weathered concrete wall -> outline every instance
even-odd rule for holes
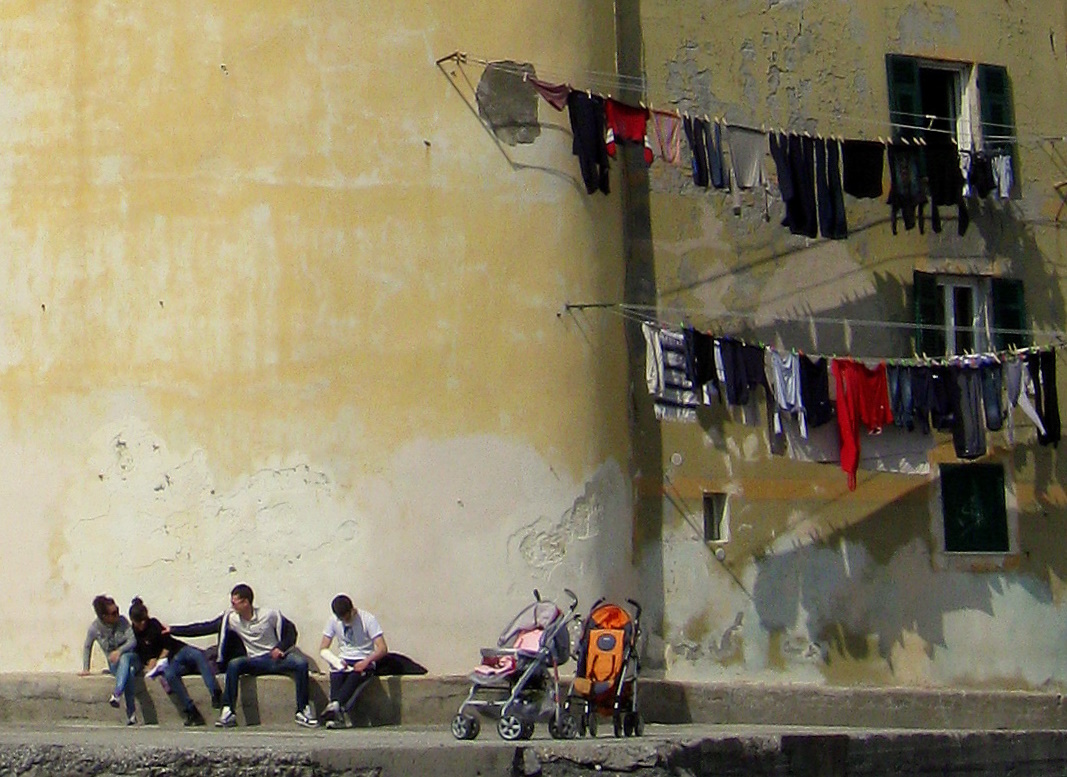
[[[912,322],[910,289],[913,270],[1002,274],[1024,279],[1030,324],[1037,330],[1064,330],[1064,244],[1057,182],[1067,177],[1062,139],[1067,111],[1065,30],[1061,13],[994,2],[826,2],[622,3],[622,13],[639,14],[648,100],[657,107],[725,117],[736,124],[866,138],[890,137],[885,53],[1005,65],[1011,78],[1017,129],[1016,177],[1021,198],[972,208],[973,226],[961,239],[952,220],[941,234],[891,233],[887,205],[845,197],[851,236],[843,242],[799,239],[780,226],[783,204],[775,199],[765,221],[759,198],[747,193],[739,217],[725,194],[693,187],[687,168],[655,164],[650,171],[654,279],[663,318],[813,353],[884,357],[911,355],[908,330],[823,323],[825,319]],[[800,463],[771,455],[765,421],[746,426],[739,413],[712,409],[698,425],[656,424],[646,403],[638,421],[638,435],[657,437],[663,477],[639,478],[637,512],[642,564],[662,567],[664,593],[658,630],[670,676],[857,684],[1034,687],[1067,681],[1067,616],[1062,605],[1067,529],[1066,463],[1056,450],[1040,448],[1032,427],[1023,426],[1013,447],[1002,434],[991,435],[989,458],[1006,467],[1009,508],[1018,512],[1018,553],[1002,562],[947,562],[938,551],[937,463],[956,461],[950,440],[942,434],[917,455],[928,474],[902,475],[861,469],[858,490],[850,492],[837,465]],[[722,562],[702,539],[702,490],[729,493],[729,539]]]
[[[564,119],[540,105],[545,129],[537,144],[502,152],[473,107],[480,66],[434,62],[453,50],[552,65],[550,77],[572,80],[613,67],[612,13],[599,2],[581,2],[546,10],[542,3],[312,2],[203,4],[63,2],[13,5],[0,14],[3,122],[0,167],[0,484],[6,603],[0,606],[0,666],[5,670],[76,669],[93,594],[110,591],[123,607],[135,593],[169,623],[211,617],[226,606],[231,585],[246,580],[262,603],[280,607],[300,625],[303,647],[314,654],[332,595],[343,589],[380,617],[392,645],[440,672],[466,670],[537,587],[554,596],[567,584],[584,598],[634,593],[627,578],[631,543],[624,342],[612,321],[556,317],[566,300],[619,297],[622,273],[619,198],[589,198],[581,191]]]

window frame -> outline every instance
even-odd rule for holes
[[[978,572],[1000,572],[1014,565],[1021,554],[1019,539],[1019,512],[1013,471],[1001,461],[988,461],[976,463],[945,462],[939,465],[930,497],[931,531],[934,538],[934,563],[936,568],[943,570]],[[944,501],[943,474],[945,467],[957,468],[998,466],[1003,473],[1004,503],[1004,516],[1008,547],[1007,551],[992,551],[988,550],[970,551],[951,550],[947,548]]]
[[[956,355],[957,332],[964,328],[971,330],[974,353],[1008,350],[1011,346],[1022,347],[1030,344],[1029,327],[1026,314],[1023,282],[1019,279],[995,276],[915,271],[913,275],[913,319],[916,326],[914,349],[919,356],[938,357]],[[970,327],[958,327],[954,319],[955,313],[952,295],[956,289],[971,289],[974,312]]]

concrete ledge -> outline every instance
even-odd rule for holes
[[[649,723],[680,724],[802,726],[865,728],[1040,731],[1067,730],[1067,706],[1059,693],[878,688],[834,688],[810,685],[692,684],[642,678],[639,684],[640,710]],[[105,704],[114,684],[109,675],[82,678],[72,674],[0,674],[0,722],[17,724],[122,723],[123,715]],[[470,687],[465,677],[404,676],[376,678],[367,686],[356,706],[353,723],[361,727],[386,725],[447,726]],[[295,708],[294,684],[288,677],[243,678],[237,713],[241,726],[291,727]],[[180,712],[158,683],[137,678],[138,718],[144,723],[169,728],[183,727]],[[198,675],[185,678],[187,690],[206,718],[211,715],[210,698]],[[311,675],[311,699],[319,711],[328,700],[328,676]]]

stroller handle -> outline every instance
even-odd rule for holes
[[[629,599],[625,600],[635,609],[635,619],[639,621],[642,609],[639,603],[633,599]]]
[[[574,612],[576,610],[578,603],[578,599],[575,593],[571,590],[567,588],[564,588],[564,591],[571,600],[570,612]]]

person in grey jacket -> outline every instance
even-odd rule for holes
[[[141,668],[141,662],[136,653],[136,637],[129,621],[122,616],[113,598],[105,595],[99,595],[93,599],[93,607],[97,617],[89,627],[86,636],[83,653],[83,668],[79,675],[87,677],[90,673],[92,649],[94,643],[99,645],[107,660],[109,672],[116,677],[115,688],[108,701],[112,707],[119,708],[119,698],[125,697],[127,725],[136,725],[134,677]]]

